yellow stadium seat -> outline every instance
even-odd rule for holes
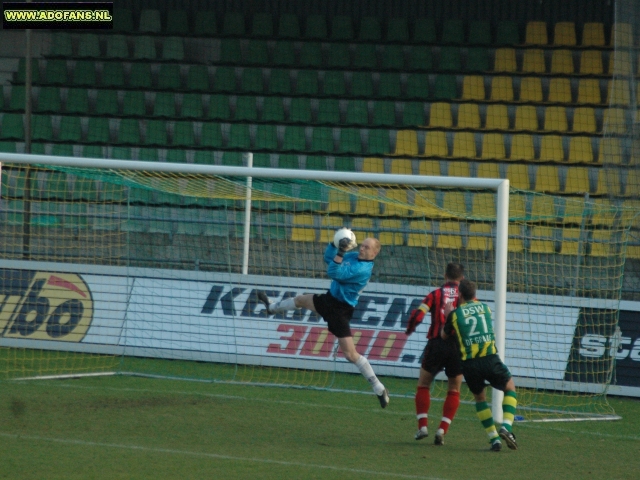
[[[555,50],[552,52],[551,63],[551,74],[573,74],[575,71],[573,60],[573,53],[569,50]]]
[[[293,216],[292,239],[293,241],[314,242],[316,241],[316,231],[314,227],[314,217],[311,215],[303,215],[297,214]]]
[[[524,244],[523,239],[522,226],[518,225],[511,225],[511,223],[508,227],[508,251],[517,253],[524,251]]]
[[[396,137],[396,142],[395,155],[414,156],[418,155],[418,146],[417,135],[416,131],[412,130],[398,130]]]
[[[516,52],[514,48],[499,48],[495,50],[494,69],[495,72],[516,72],[517,68],[516,59]]]
[[[469,235],[466,248],[470,250],[493,251],[493,239],[491,225],[481,223],[479,224],[471,224],[469,227]]]
[[[332,241],[336,230],[345,225],[343,217],[331,216],[322,216],[321,219],[320,242],[325,243]]]
[[[547,26],[546,22],[532,21],[526,23],[525,42],[526,44],[539,45],[546,45],[548,42]]]
[[[451,105],[448,103],[437,102],[431,104],[430,113],[430,118],[429,127],[439,127],[448,128],[452,126],[453,122],[452,123]]]
[[[603,130],[604,134],[609,133],[619,133],[623,134],[627,132],[628,122],[626,118],[626,110],[621,108],[608,108],[603,110]]]
[[[609,137],[605,137],[601,139],[598,157],[598,164],[619,164],[623,163],[623,152],[619,138]]]
[[[575,26],[574,22],[557,22],[554,26],[554,45],[559,46],[575,46],[577,42],[576,41],[576,35]]]
[[[636,197],[640,196],[640,172],[637,170],[628,170],[627,173],[626,184],[625,188],[624,195],[628,197]]]
[[[580,247],[581,233],[584,240],[586,233],[579,228],[571,228],[565,227],[562,231],[562,235],[561,248],[560,253],[564,255],[576,255],[580,254],[584,251],[585,245],[582,245],[582,251],[581,253]]]
[[[437,248],[458,249],[462,248],[462,237],[460,227],[460,223],[455,221],[440,221],[437,240]]]
[[[550,107],[546,107],[545,111],[544,126],[544,130],[553,131],[559,131],[564,132],[568,130],[568,125],[567,120],[566,111],[565,107],[552,106]]]
[[[519,100],[523,102],[543,102],[543,95],[541,79],[538,77],[525,77],[521,79],[520,88],[520,96]]]
[[[407,159],[391,159],[391,174],[413,175],[413,164],[411,160]]]
[[[478,105],[474,103],[464,103],[459,105],[458,114],[457,127],[462,128],[479,129],[481,125]]]
[[[418,171],[420,175],[431,176],[440,176],[441,172],[440,161],[438,160],[424,160],[419,163]]]
[[[627,258],[638,259],[640,259],[640,246],[636,245],[628,245],[626,250]]]
[[[495,195],[491,193],[474,193],[472,200],[472,205],[471,216],[479,218],[486,217],[490,218],[495,216],[496,212]]]
[[[598,170],[596,191],[594,193],[597,195],[620,195],[621,191],[621,184],[618,170],[609,168],[600,168]]]
[[[402,222],[399,220],[394,220],[386,219],[384,220],[380,220],[378,225],[380,229],[378,239],[382,245],[404,245],[402,229]]]
[[[616,217],[613,213],[612,209],[613,205],[609,199],[605,198],[597,198],[593,200],[593,206],[592,208],[593,214],[591,218],[591,223],[595,225],[608,226],[613,226]]]
[[[572,101],[571,86],[569,78],[551,78],[549,82],[549,92],[548,101],[552,103],[571,103]]]
[[[453,150],[452,157],[457,158],[474,158],[477,156],[476,149],[475,137],[474,133],[470,132],[456,132],[454,136],[453,145]]]
[[[540,49],[527,49],[524,53],[522,71],[525,73],[546,73],[546,68],[544,55],[544,51]]]
[[[570,137],[568,161],[572,163],[592,163],[594,160],[592,144],[592,137]]]
[[[589,107],[579,107],[574,109],[573,124],[572,132],[596,133],[596,125],[595,112],[593,108]]]
[[[410,232],[407,241],[408,246],[417,247],[433,247],[432,223],[429,221],[414,220],[409,222],[409,228]]]
[[[509,211],[509,218],[524,218],[526,215],[526,194],[510,194]],[[511,228],[508,233],[511,237]]]
[[[507,167],[507,177],[509,180],[511,187],[518,189],[529,190],[530,186],[529,166],[525,164],[509,164]]]
[[[521,131],[521,130],[534,131],[538,130],[538,121],[536,107],[531,105],[523,105],[516,107],[515,115],[515,122],[514,129]]]
[[[605,46],[604,26],[602,22],[588,22],[584,24],[583,30],[582,41],[582,46]]]
[[[494,129],[500,129],[505,130],[509,129],[509,120],[507,106],[502,104],[496,104],[494,105],[488,105],[486,108],[486,115],[485,128],[493,130]]]
[[[510,160],[519,160],[532,161],[535,159],[535,155],[532,136],[527,134],[516,134],[512,136]]]
[[[414,204],[413,215],[415,217],[434,217],[442,215],[442,209],[437,206],[436,201],[436,196],[434,190],[424,190],[414,192],[414,199],[413,206]]]
[[[601,103],[601,96],[600,91],[599,80],[595,79],[580,79],[578,85],[578,92],[577,103],[597,104]]]
[[[446,157],[449,155],[449,151],[445,132],[437,131],[427,131],[425,138],[425,156],[435,156]]]
[[[463,215],[463,216],[467,214],[467,210],[465,202],[465,195],[463,192],[453,191],[445,191],[443,198],[443,209],[448,213],[459,215]]]
[[[485,98],[484,76],[468,75],[463,78],[462,93],[462,100],[484,100]]]
[[[631,75],[633,72],[633,65],[630,57],[629,52],[617,50],[611,53],[609,64],[609,68],[608,73],[611,75]]]
[[[594,230],[592,233],[591,242],[590,240],[591,254],[592,256],[603,257],[610,257],[614,251],[616,244],[612,242],[612,235],[610,230]]]
[[[383,215],[389,215],[400,216],[404,217],[408,216],[409,210],[407,196],[407,191],[403,189],[387,189],[385,197],[387,201],[383,202],[384,210]]]
[[[514,98],[512,77],[502,76],[497,76],[492,78],[491,85],[491,95],[490,99],[493,101],[506,101],[508,102],[513,101]]]
[[[552,161],[563,162],[565,157],[562,137],[555,135],[543,135],[541,141],[541,146],[540,161]]]
[[[618,22],[613,25],[611,39],[611,44],[620,47],[629,47],[633,46],[633,28],[630,23]]]
[[[342,213],[340,214],[350,213],[352,209],[351,206],[351,196],[345,192],[338,190],[330,189],[328,195],[328,202],[327,211],[330,213]]]
[[[579,73],[584,74],[590,74],[599,75],[603,73],[603,69],[602,56],[600,50],[585,50],[581,52],[580,63],[580,68]]]
[[[558,172],[558,167],[554,165],[539,165],[537,167],[535,185],[534,190],[539,192],[558,193],[560,192],[560,184]]]
[[[607,97],[607,103],[615,105],[619,105],[630,106],[630,88],[628,80],[611,80],[609,83]]]
[[[469,162],[448,162],[448,176],[461,177],[471,177],[470,173]]]
[[[361,238],[374,237],[375,235],[374,229],[373,220],[369,218],[354,218],[351,223],[351,228],[356,235],[357,238]]]
[[[554,242],[554,235],[552,227],[534,226],[531,231],[531,236],[530,251],[533,253],[555,253]]]
[[[640,228],[640,216],[635,215],[640,209],[640,200],[632,200],[626,199],[628,200],[624,200],[622,205],[627,211],[622,213],[626,217],[633,217],[632,227],[638,229]]]
[[[476,176],[479,178],[492,178],[494,179],[501,178],[499,164],[495,163],[480,163],[477,167],[477,172]]]
[[[502,134],[494,133],[488,133],[483,135],[482,146],[482,153],[481,158],[487,160],[502,160],[506,158],[505,153],[504,138]]]
[[[564,207],[562,214],[562,221],[565,223],[581,224],[583,220],[585,213],[585,201],[584,197],[578,197],[576,198],[571,198],[569,199],[565,198]]]
[[[565,184],[564,193],[579,194],[589,193],[590,189],[589,180],[589,171],[588,167],[572,166],[567,169],[566,183]]]
[[[384,160],[380,158],[368,158],[363,158],[362,172],[369,173],[384,173]]]
[[[531,216],[534,221],[544,220],[547,221],[555,221],[558,215],[555,207],[554,198],[555,197],[543,195],[534,195],[532,203]]]

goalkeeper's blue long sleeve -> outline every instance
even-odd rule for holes
[[[327,274],[333,280],[330,287],[330,293],[337,299],[353,306],[357,305],[359,296],[361,292],[366,286],[370,279],[373,267],[373,261],[358,259],[358,252],[349,252],[344,255],[342,263],[337,263],[333,261],[338,249],[330,243],[325,250],[324,259],[328,265]]]

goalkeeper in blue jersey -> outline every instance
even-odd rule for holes
[[[376,376],[368,360],[357,352],[353,341],[350,324],[360,294],[370,280],[373,267],[373,261],[381,249],[380,242],[374,238],[366,238],[359,247],[357,252],[350,251],[356,248],[355,237],[349,229],[340,229],[345,231],[345,236],[335,245],[336,239],[325,248],[324,259],[328,266],[327,273],[332,280],[329,291],[322,294],[305,294],[273,303],[263,291],[257,292],[258,299],[264,304],[269,314],[275,314],[298,308],[305,308],[317,313],[327,322],[329,331],[337,337],[340,349],[348,361],[355,364],[363,376],[369,381],[383,408],[389,404],[388,391]]]
[[[501,437],[510,449],[517,450],[517,444],[512,429],[517,403],[516,389],[510,371],[497,354],[490,308],[476,299],[476,284],[466,279],[459,283],[459,304],[457,308],[450,304],[445,309],[446,322],[440,336],[444,339],[455,336],[462,362],[462,371],[466,382],[475,399],[477,416],[488,434],[492,451],[500,451],[502,447]],[[496,429],[491,411],[486,401],[485,390],[485,381],[495,388],[504,392],[503,411],[503,423],[498,433]]]

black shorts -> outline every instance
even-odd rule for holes
[[[445,340],[438,338],[429,339],[424,351],[421,365],[423,369],[431,373],[434,377],[440,372],[444,370],[447,377],[452,378],[462,374],[460,355],[456,342],[451,339]]]
[[[354,307],[337,299],[328,292],[323,294],[315,294],[313,297],[314,306],[316,310],[328,324],[328,330],[338,338],[351,337],[350,322],[354,312]]]
[[[462,367],[465,380],[470,390],[474,394],[480,394],[485,387],[485,379],[494,388],[504,391],[505,386],[512,376],[507,366],[502,362],[497,354],[472,359],[462,362]]]

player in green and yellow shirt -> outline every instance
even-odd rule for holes
[[[455,335],[462,362],[462,371],[466,382],[475,399],[477,414],[489,437],[492,451],[501,451],[501,438],[506,442],[508,447],[515,450],[517,445],[512,429],[517,403],[516,389],[510,371],[497,354],[490,308],[475,298],[477,286],[474,282],[464,279],[459,283],[459,304],[457,308],[449,303],[445,309],[446,322],[441,334],[443,340]],[[505,393],[503,404],[503,423],[498,433],[496,429],[491,411],[486,401],[485,388],[485,381],[495,388]]]

